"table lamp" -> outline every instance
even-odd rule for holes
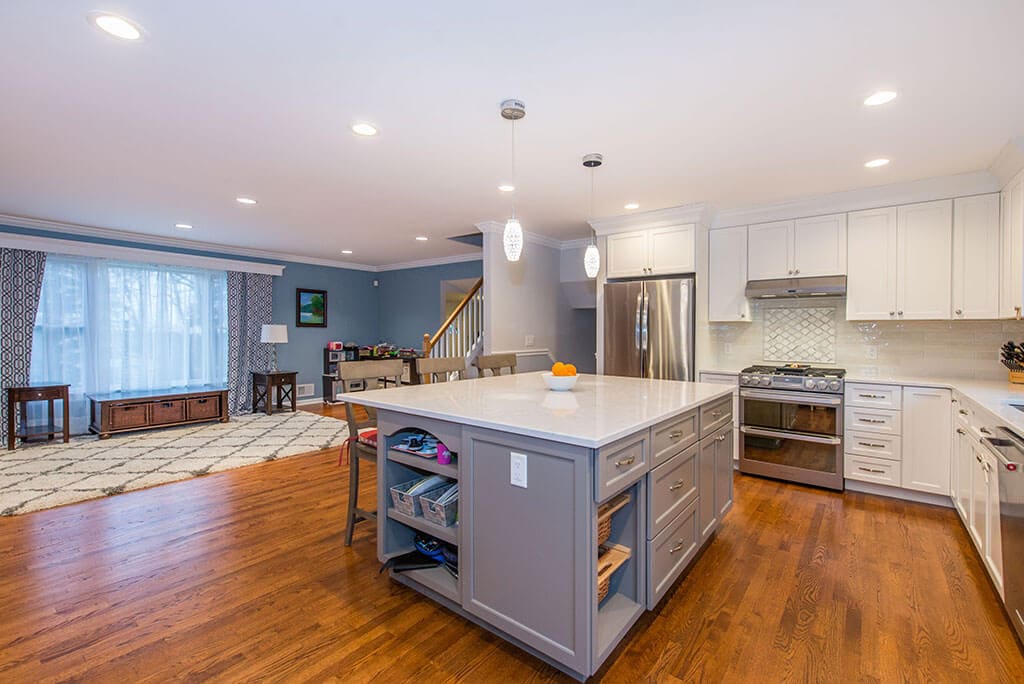
[[[275,372],[278,370],[277,365],[277,344],[288,343],[287,325],[281,324],[263,324],[261,331],[261,342],[271,344],[273,353],[271,370]]]

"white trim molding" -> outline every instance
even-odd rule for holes
[[[483,259],[482,250],[472,253],[443,257],[422,259],[406,262],[402,262],[376,267],[373,269],[378,272],[384,272],[398,270],[433,266],[474,261],[479,261]]]
[[[998,179],[1000,187],[1006,187],[1024,168],[1024,136],[1009,139],[989,167],[990,172]]]
[[[542,245],[554,249],[561,249],[563,242],[554,238],[544,235],[524,230],[523,233],[525,242]],[[504,231],[505,223],[494,220],[484,220],[473,224],[480,232],[496,234],[500,236]]]
[[[0,232],[0,247],[39,251],[61,254],[94,257],[168,265],[262,274],[281,276],[285,270],[283,265],[209,257],[168,251],[117,246],[91,242]]]
[[[709,222],[712,208],[709,204],[703,203],[691,204],[610,217],[592,219],[588,221],[598,236],[602,236],[635,230],[672,226],[684,224],[705,224]]]

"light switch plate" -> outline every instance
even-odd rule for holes
[[[527,489],[527,455],[522,453],[510,452],[510,484]]]
[[[532,334],[526,334],[525,337],[524,344],[526,348],[532,348],[535,344],[535,336]]]

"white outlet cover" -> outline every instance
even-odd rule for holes
[[[510,452],[510,485],[527,488],[527,455],[522,453]]]
[[[535,342],[535,336],[532,334],[526,334],[524,342],[525,347],[529,348],[534,346]]]

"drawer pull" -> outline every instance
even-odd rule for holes
[[[869,473],[876,474],[885,474],[885,471],[880,469],[875,469],[862,467],[858,467],[859,470]]]
[[[883,424],[887,421],[881,419],[859,418],[859,422],[869,423],[870,424]]]
[[[686,543],[680,539],[676,546],[672,547],[669,551],[670,554],[673,554],[678,551],[683,549]]]
[[[723,415],[721,411],[711,411],[711,416],[716,419],[722,416]]]
[[[682,479],[678,479],[674,484],[669,487],[669,491],[674,491],[684,486],[684,480]]]
[[[875,394],[863,394],[863,393],[858,396],[862,398],[877,399],[882,399],[887,398],[883,395]]]
[[[992,434],[990,430],[984,427],[980,427],[982,428],[979,428],[979,432],[983,434],[990,435]]]
[[[196,400],[197,405],[198,404],[204,404],[208,402],[209,400],[205,398],[203,398]]]
[[[967,433],[963,429],[958,427],[957,429],[956,427],[956,433],[960,435],[964,435]]]
[[[963,409],[959,409],[958,412],[961,415],[968,415],[969,413],[967,410]]]
[[[160,405],[165,408],[169,408],[173,407],[173,403],[171,402],[164,402]]]
[[[865,447],[882,449],[886,448],[884,444],[869,443],[860,441],[858,444]]]
[[[629,457],[616,461],[615,464],[616,467],[622,467],[627,466],[633,464],[636,460],[636,456],[629,456]]]
[[[669,433],[669,438],[674,440],[682,437],[684,433],[683,431],[674,431]]]
[[[720,442],[725,441],[726,437],[726,436],[724,433],[716,438],[716,441]]]

